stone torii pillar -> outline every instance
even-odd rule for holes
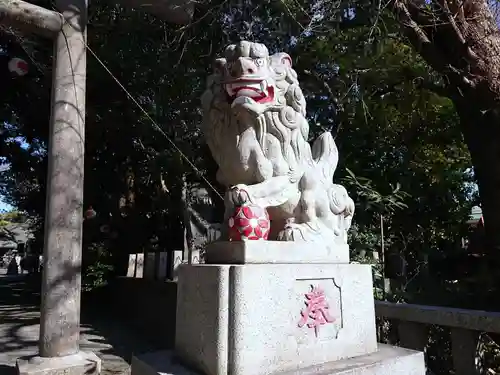
[[[53,77],[48,159],[47,198],[45,220],[44,265],[42,281],[42,297],[38,356],[18,360],[17,366],[19,375],[57,375],[61,374],[82,375],[99,374],[101,367],[100,360],[94,353],[82,353],[79,348],[82,240],[84,160],[86,66],[86,46],[87,0],[55,0],[56,12],[19,0],[0,0],[0,23],[54,39]],[[153,2],[143,9],[170,22],[182,24],[188,22],[192,16],[194,3],[190,0],[165,0]],[[129,6],[143,6],[140,0],[123,0]]]

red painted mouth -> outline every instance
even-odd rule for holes
[[[241,96],[245,96],[249,97],[253,100],[258,103],[266,103],[274,101],[274,87],[269,87],[267,94],[259,89],[252,87],[243,86],[234,91],[234,95],[230,97],[232,101]],[[250,91],[255,93],[257,95],[252,95],[250,96],[245,94],[245,91]]]
[[[261,103],[266,103],[274,101],[275,95],[275,89],[273,85],[268,85],[268,82],[265,80],[251,79],[241,79],[225,83],[224,87],[226,92],[228,95],[228,99],[232,102],[239,97],[246,97],[250,98],[256,102]]]

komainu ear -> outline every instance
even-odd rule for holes
[[[281,56],[281,63],[291,68],[292,66],[292,59],[288,54],[284,53],[282,53]]]
[[[276,67],[281,66],[279,65],[284,66],[288,68],[292,68],[292,58],[286,53],[275,53],[277,54],[273,54],[270,58],[272,66],[273,65]]]

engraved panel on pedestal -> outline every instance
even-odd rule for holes
[[[296,327],[296,337],[298,345],[313,345],[319,341],[335,340],[343,326],[341,290],[333,278],[325,278],[321,279],[297,279],[294,286],[295,304],[296,308],[294,320]]]

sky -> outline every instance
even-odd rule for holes
[[[2,200],[2,196],[0,196],[0,212],[7,211],[11,210],[12,208],[12,207],[8,205]],[[8,166],[4,164],[0,164],[0,173],[1,173],[8,168]]]
[[[13,209],[13,207],[7,204],[1,200],[1,196],[0,198],[0,212],[9,211]]]
[[[14,209],[15,208],[11,206],[4,202],[2,198],[3,198],[1,194],[0,196],[0,212],[10,211]],[[21,138],[17,138],[19,139],[15,139],[15,141],[20,143],[22,148],[26,148],[30,145]],[[2,163],[0,159],[0,173],[1,173],[9,168],[9,164],[5,163]]]

